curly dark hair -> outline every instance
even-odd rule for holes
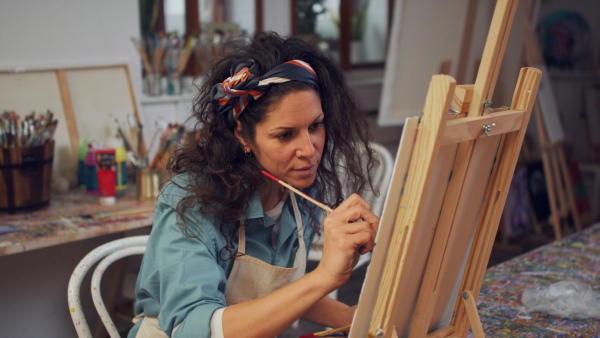
[[[255,35],[249,42],[237,41],[231,49],[236,51],[222,57],[215,65],[200,88],[200,94],[194,99],[192,121],[192,129],[196,136],[173,153],[167,166],[172,175],[186,173],[190,181],[182,187],[189,194],[177,204],[177,212],[180,217],[179,226],[186,236],[198,236],[200,229],[193,230],[183,216],[184,209],[199,206],[202,213],[215,215],[221,222],[219,230],[227,238],[227,246],[221,250],[221,255],[234,256],[233,240],[239,226],[238,217],[245,212],[252,193],[268,179],[261,172],[262,168],[253,156],[247,156],[234,134],[234,127],[224,114],[217,114],[217,107],[213,102],[211,91],[215,85],[229,77],[232,66],[240,60],[251,59],[256,63],[249,71],[258,76],[287,61],[296,59],[304,61],[311,65],[317,75],[319,83],[318,88],[302,82],[294,81],[274,85],[259,99],[250,103],[239,117],[244,139],[252,144],[255,139],[256,124],[263,120],[269,107],[289,93],[301,90],[315,90],[321,99],[326,136],[322,159],[318,168],[315,182],[303,190],[317,199],[335,208],[345,199],[344,191],[351,191],[360,194],[367,185],[373,189],[369,175],[365,175],[378,163],[368,145],[370,138],[367,121],[345,79],[343,72],[336,64],[314,47],[297,38],[283,38],[276,34],[263,32]],[[311,220],[310,225],[319,234],[318,209],[302,199],[299,203],[308,208]],[[342,179],[340,172],[346,173]]]

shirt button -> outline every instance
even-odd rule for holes
[[[259,219],[259,224],[264,224],[264,220],[263,219]]]

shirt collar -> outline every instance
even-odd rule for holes
[[[264,216],[264,213],[260,198],[258,191],[254,191],[251,195],[248,203],[248,207],[245,213],[243,213],[239,216],[238,220],[261,218]]]

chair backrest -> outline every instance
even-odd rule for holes
[[[369,142],[369,146],[374,154],[374,156],[380,163],[369,170],[368,174],[366,167],[362,167],[362,171],[370,176],[373,187],[375,191],[367,184],[360,196],[371,206],[371,210],[378,216],[381,216],[386,195],[390,184],[393,171],[394,159],[388,149],[376,142]],[[348,173],[348,169],[346,164],[342,161],[335,169],[342,182]],[[348,197],[354,192],[350,186],[344,186],[343,191],[344,198]],[[374,193],[378,190],[378,194]]]
[[[370,142],[370,146],[379,160],[379,164],[371,174],[373,185],[380,191],[377,195],[369,189],[364,192],[362,196],[370,205],[372,210],[377,216],[381,216],[388,188],[390,184],[393,171],[394,160],[390,152],[383,146],[374,142]]]
[[[102,245],[92,251],[81,260],[74,270],[69,281],[68,288],[68,304],[72,319],[78,335],[78,337],[93,337],[91,333],[83,312],[80,299],[80,290],[82,281],[89,269],[96,263],[101,260],[93,274],[91,284],[91,288],[93,303],[111,338],[120,337],[120,336],[105,306],[100,293],[101,277],[110,264],[129,255],[144,254],[148,238],[148,235],[142,235],[118,239]]]
[[[361,196],[371,207],[371,209],[377,216],[381,216],[385,200],[392,176],[394,164],[394,160],[391,154],[386,148],[379,144],[371,141],[369,144],[380,164],[374,168],[370,174],[374,188],[378,189],[378,195],[368,187],[363,192]],[[312,261],[317,261],[321,259],[321,249],[324,240],[322,236],[313,244],[309,253],[308,259]],[[355,267],[356,269],[369,261],[371,255],[363,255]],[[344,171],[345,167],[343,165],[337,168],[339,175],[345,175]],[[353,191],[344,191],[347,198]]]

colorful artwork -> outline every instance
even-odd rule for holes
[[[527,312],[525,307],[521,302],[521,296],[526,289],[537,287],[544,287],[563,280],[576,281],[588,284],[596,291],[600,286],[600,265],[598,261],[600,254],[600,223],[589,227],[583,231],[537,249],[495,266],[487,270],[479,297],[477,306],[486,337],[600,337],[600,321],[594,318],[578,320],[563,318],[539,312]]]
[[[584,70],[588,69],[591,56],[591,30],[589,24],[578,12],[564,10],[552,13],[542,19],[538,25],[537,30],[542,48],[543,57],[548,68],[557,68],[567,70]]]

